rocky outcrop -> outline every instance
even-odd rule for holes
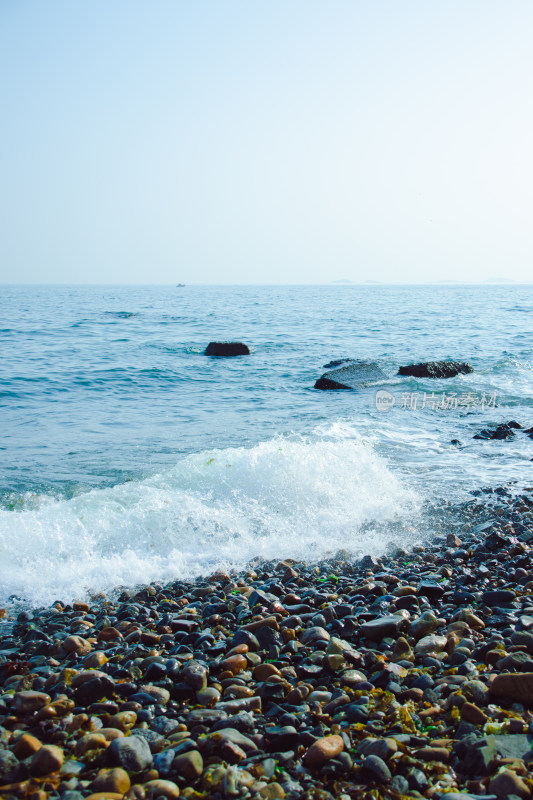
[[[529,438],[533,438],[533,428],[525,429],[517,421],[512,420],[508,422],[501,424],[494,428],[488,428],[473,436],[474,439],[495,440],[502,440],[514,438],[515,432],[519,430],[526,434]]]
[[[250,350],[246,344],[239,342],[210,342],[205,351],[205,355],[221,357],[231,357],[250,354]]]
[[[398,375],[410,376],[422,378],[450,378],[460,374],[467,374],[474,371],[472,367],[466,362],[445,361],[440,361],[436,362],[427,362],[400,367],[398,371]]]
[[[387,375],[382,371],[376,363],[351,361],[345,366],[331,370],[323,374],[315,383],[314,388],[322,390],[342,390],[359,389],[371,383],[379,382],[387,379]]]

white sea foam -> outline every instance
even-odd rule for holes
[[[117,586],[192,577],[213,571],[216,567],[241,567],[257,555],[268,559],[286,557],[310,560],[342,547],[355,552],[380,553],[391,536],[385,523],[409,518],[417,509],[419,498],[393,475],[382,458],[348,426],[336,425],[307,437],[277,437],[253,447],[206,451],[182,458],[171,470],[141,480],[127,482],[106,490],[94,490],[68,500],[43,499],[17,511],[0,510],[0,600],[6,602],[11,594],[35,604],[48,604],[55,599],[70,600],[94,591],[108,591]],[[368,523],[375,523],[375,531],[368,530]]]

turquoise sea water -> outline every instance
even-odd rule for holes
[[[463,499],[479,487],[531,483],[533,441],[519,431],[511,441],[479,441],[471,437],[485,426],[514,419],[528,429],[533,423],[533,286],[154,287],[3,286],[0,331],[0,603],[13,595],[38,603],[142,581],[195,575],[221,565],[241,565],[254,556],[317,557],[333,547],[379,552],[401,530],[416,530],[419,509],[439,498]],[[321,392],[312,388],[327,361],[344,357],[378,362],[389,380],[358,392]],[[475,373],[437,382],[396,376],[399,365],[439,359],[468,360]],[[251,346],[251,356],[230,359],[208,358],[202,353],[210,340],[239,340]],[[387,412],[376,409],[376,391],[389,391],[395,403]]]

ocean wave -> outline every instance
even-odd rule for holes
[[[141,480],[130,481],[110,488],[90,491],[67,500],[30,496],[14,510],[0,510],[0,601],[5,603],[13,596],[33,604],[46,604],[58,599],[69,601],[93,592],[153,581],[189,578],[223,567],[243,567],[252,557],[313,559],[340,548],[356,552],[381,553],[393,536],[391,523],[412,518],[419,508],[420,498],[397,479],[369,444],[347,426],[335,425],[306,437],[276,437],[252,447],[205,451],[182,458],[172,469]]]

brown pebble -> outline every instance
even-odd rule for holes
[[[282,639],[285,645],[289,642],[296,639],[296,632],[294,629],[286,627],[281,630]]]
[[[254,695],[253,690],[245,686],[237,685],[230,685],[225,689],[223,694],[224,700],[236,699],[239,698],[250,697]]]
[[[524,702],[533,702],[533,671],[526,673],[503,673],[495,676],[488,686],[490,693],[497,696],[523,703]]]
[[[485,655],[484,661],[487,665],[492,666],[496,665],[502,658],[506,654],[502,650],[494,649],[488,651]]]
[[[259,795],[266,800],[283,800],[285,797],[285,792],[281,785],[276,782],[272,782],[263,787],[259,791]]]
[[[81,758],[88,752],[97,749],[102,749],[107,747],[109,743],[103,735],[99,733],[90,733],[83,736],[77,741],[75,749],[76,757]]]
[[[242,655],[238,654],[224,659],[221,664],[222,669],[226,671],[231,671],[232,674],[237,674],[246,668],[248,664],[247,659]]]
[[[98,730],[99,734],[105,737],[106,740],[110,742],[117,738],[124,737],[124,732],[118,728],[110,727],[103,727]]]
[[[90,654],[85,658],[83,662],[83,666],[87,669],[94,669],[104,665],[108,660],[103,651],[96,651]]]
[[[505,797],[509,795],[516,795],[522,798],[530,798],[530,790],[524,781],[510,770],[504,769],[491,780],[489,784],[489,792],[497,795],[500,797]]]
[[[438,706],[429,706],[431,707],[422,710],[422,711],[418,712],[418,716],[424,721],[427,717],[433,717],[437,716],[442,713],[442,708]]]
[[[230,764],[237,764],[246,758],[246,752],[237,744],[229,740],[224,740],[218,744],[217,751],[222,759]]]
[[[72,678],[71,684],[74,689],[91,680],[98,678],[106,677],[105,673],[99,670],[82,670]]]
[[[439,747],[425,747],[415,751],[415,757],[426,762],[438,762],[447,763],[449,759],[450,755],[449,751],[445,748]]]
[[[226,658],[235,655],[243,655],[249,651],[248,645],[244,644],[239,644],[241,645],[237,645],[229,650],[226,655]]]
[[[72,712],[75,706],[74,701],[64,696],[58,698],[52,702],[50,707],[56,712],[57,716],[63,717]]]
[[[88,715],[84,713],[81,713],[74,716],[70,722],[66,726],[66,731],[70,734],[74,733],[78,730],[86,725],[89,719]]]
[[[262,682],[267,680],[270,676],[275,675],[280,675],[280,672],[278,668],[272,664],[260,664],[254,668],[253,672],[253,676],[256,681]]]
[[[179,787],[173,782],[168,780],[156,779],[143,784],[147,798],[156,798],[163,797],[169,800],[179,797]]]
[[[175,758],[172,763],[172,771],[184,778],[189,782],[193,782],[201,776],[204,768],[204,764],[202,756],[198,751],[192,750]]]
[[[466,701],[462,706],[460,711],[461,719],[469,723],[477,725],[484,725],[489,719],[485,713],[480,708],[474,704]]]
[[[150,646],[154,646],[160,643],[160,636],[151,632],[145,631],[141,633],[141,643]]]
[[[334,735],[322,737],[310,746],[305,756],[305,765],[313,769],[318,769],[323,766],[326,762],[335,757],[344,750],[344,742],[341,736]]]
[[[29,734],[23,734],[17,739],[12,751],[20,761],[36,753],[42,746],[42,744],[38,738]]]
[[[92,651],[92,645],[82,637],[76,635],[72,635],[63,640],[62,645],[63,649],[68,653],[75,653],[78,655],[85,655]]]
[[[135,711],[122,711],[110,717],[108,721],[109,727],[118,729],[126,733],[128,731],[135,725],[137,718]]]
[[[114,627],[111,626],[104,628],[99,632],[97,637],[98,641],[103,641],[105,642],[123,640],[123,635]]]
[[[479,617],[475,615],[471,612],[465,609],[462,609],[456,613],[452,619],[453,623],[458,621],[465,622],[469,626],[474,629],[479,630],[485,628],[485,624]]]
[[[424,693],[422,689],[413,687],[412,688],[406,689],[401,692],[399,696],[402,701],[407,701],[412,700],[419,703],[422,699]]]
[[[391,656],[391,660],[395,662],[396,661],[403,660],[414,661],[414,655],[411,647],[405,637],[399,637],[396,642]]]
[[[64,754],[60,747],[53,745],[43,745],[34,755],[30,763],[30,774],[37,777],[43,776],[59,770],[63,764],[64,760]]]
[[[118,767],[116,768],[100,770],[91,785],[91,789],[96,792],[103,792],[107,791],[111,792],[126,793],[129,789],[131,785],[130,777],[124,769]]]
[[[254,621],[240,627],[244,630],[251,632],[261,627],[266,626],[273,628],[275,630],[279,630],[279,625],[276,617],[272,616],[267,616],[267,617],[260,619]]]
[[[29,690],[27,691],[17,692],[14,696],[16,714],[26,714],[38,710],[47,705],[51,702],[51,698],[47,693]]]

